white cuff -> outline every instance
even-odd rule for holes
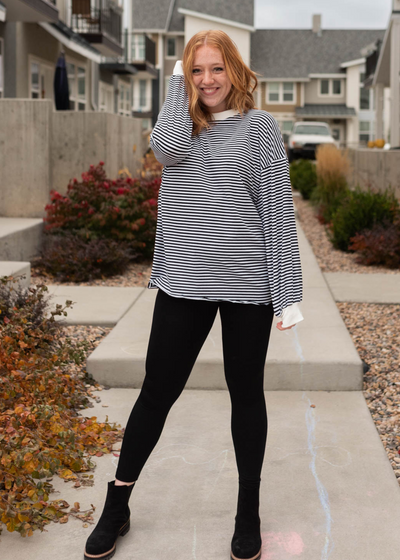
[[[182,65],[182,61],[178,59],[175,65],[173,70],[173,74],[183,75],[184,74]]]
[[[291,326],[295,324],[304,319],[297,302],[289,306],[284,309],[281,317],[282,323],[282,327],[286,328]]]

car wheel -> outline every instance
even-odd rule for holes
[[[295,156],[294,158],[293,150],[289,149],[288,152],[288,160],[290,164],[293,160],[294,162]]]

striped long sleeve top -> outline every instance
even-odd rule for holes
[[[150,137],[150,145],[158,161],[163,164],[162,179],[159,195],[157,225],[152,269],[147,288],[160,288],[171,296],[213,301],[226,301],[262,305],[272,303],[274,314],[283,320],[283,328],[292,325],[304,319],[297,304],[302,300],[302,275],[288,162],[280,130],[276,121],[267,111],[252,109],[241,115],[232,110],[214,113],[210,130],[203,129],[198,135],[192,136],[193,123],[188,110],[189,102],[181,67],[178,63],[169,82],[168,93]]]

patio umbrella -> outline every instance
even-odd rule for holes
[[[54,79],[54,93],[56,109],[59,110],[70,110],[69,97],[69,93],[67,72],[64,52],[61,52],[57,62]]]

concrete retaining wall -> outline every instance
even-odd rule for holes
[[[366,189],[370,186],[381,191],[385,190],[388,186],[392,186],[395,191],[397,197],[400,201],[400,150],[387,151],[389,150],[371,149],[366,148],[364,149],[349,149],[348,154],[353,168],[348,179],[351,186],[361,185],[359,186]]]
[[[137,175],[144,149],[141,125],[141,120],[113,114],[93,112],[53,111],[52,100],[10,99],[0,99],[0,216],[11,217],[43,217],[45,213],[44,208],[49,201],[49,192],[53,188],[62,193],[66,192],[69,180],[74,177],[80,178],[82,172],[88,170],[90,163],[95,165],[102,159],[105,163],[105,168],[108,176],[115,178],[120,169],[127,167],[133,176]]]

